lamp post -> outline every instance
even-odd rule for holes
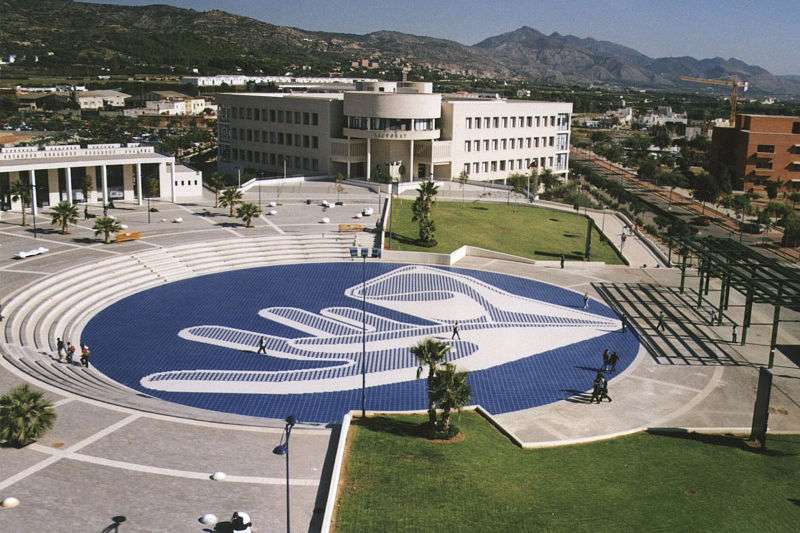
[[[31,182],[31,203],[32,207],[31,212],[34,238],[38,238],[38,235],[36,223],[36,216],[37,206],[33,204],[36,202],[37,195],[35,193],[35,185]],[[24,201],[22,204],[22,208],[24,211]]]
[[[151,199],[148,195],[147,202],[147,212],[148,224],[152,223],[151,222]]]
[[[273,449],[273,454],[285,456],[286,470],[286,529],[287,533],[290,533],[290,481],[289,448],[291,432],[296,423],[296,419],[292,414],[285,419],[285,424],[284,431],[281,443]]]
[[[380,258],[382,251],[378,248],[372,248],[371,253],[369,248],[350,247],[350,252],[351,258],[362,257],[362,357],[361,364],[362,384],[361,403],[362,417],[366,416],[366,317],[366,292],[365,288],[366,280],[366,259],[369,257],[376,258]]]

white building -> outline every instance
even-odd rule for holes
[[[153,148],[130,144],[126,146],[113,144],[82,146],[78,145],[57,145],[43,147],[10,147],[0,149],[0,205],[5,209],[20,210],[20,203],[11,201],[9,191],[13,183],[23,181],[32,186],[34,212],[41,207],[54,205],[62,201],[106,203],[111,199],[143,203],[143,180],[155,178],[159,181],[160,199],[174,202],[202,197],[202,175],[175,163],[175,158],[156,153]],[[84,190],[88,193],[88,197],[84,197]]]
[[[641,116],[638,120],[639,123],[646,127],[657,126],[663,126],[671,123],[688,124],[688,118],[686,113],[674,113],[671,107],[667,106],[659,106],[656,111]]]
[[[75,97],[80,109],[101,109],[105,107],[124,107],[126,99],[130,98],[130,95],[118,91],[110,90],[96,90],[94,91],[85,91],[75,95]]]
[[[200,87],[220,86],[224,84],[231,86],[240,86],[245,85],[250,82],[259,83],[290,83],[311,84],[315,85],[329,83],[347,83],[354,84],[361,81],[379,81],[372,78],[352,78],[330,77],[309,77],[287,76],[256,76],[236,74],[232,75],[198,76],[186,76],[181,79],[181,84],[191,84]]]
[[[357,84],[359,90],[325,94],[219,93],[219,169],[227,174],[246,169],[277,174],[331,175],[338,174],[370,180],[378,176],[399,175],[404,182],[433,175],[437,179],[454,179],[464,170],[474,180],[500,180],[518,172],[528,172],[534,168],[548,168],[558,175],[567,176],[572,103],[470,98],[435,94],[429,82],[365,82]]]
[[[193,97],[172,91],[155,91],[149,93],[144,107],[127,109],[123,112],[127,116],[159,116],[163,115],[172,116],[189,116],[202,114],[208,109],[216,112],[216,105],[210,104],[202,97]]]

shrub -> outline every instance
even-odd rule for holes
[[[0,442],[8,443],[19,448],[32,443],[53,426],[56,416],[51,403],[45,399],[43,392],[31,390],[28,384],[17,387],[0,397]]]

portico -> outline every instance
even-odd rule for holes
[[[11,192],[17,183],[25,183],[31,190],[31,204],[33,213],[37,214],[40,207],[54,205],[62,201],[88,203],[101,203],[105,205],[114,200],[133,202],[141,205],[144,197],[142,180],[148,175],[159,180],[159,199],[176,202],[177,197],[194,190],[199,197],[202,190],[202,183],[195,180],[187,185],[185,180],[179,184],[175,177],[176,167],[175,158],[157,153],[153,148],[136,145],[105,144],[82,147],[78,145],[35,147],[13,147],[0,149],[0,206],[4,209],[21,210],[21,201],[11,201]]]

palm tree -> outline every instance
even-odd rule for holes
[[[215,199],[215,208],[219,207],[219,196],[220,190],[224,188],[225,184],[224,179],[222,174],[216,172],[209,176],[206,180],[206,184],[210,187],[214,189]]]
[[[417,370],[417,379],[419,379],[425,366],[428,367],[427,383],[428,401],[428,409],[429,421],[432,428],[436,425],[436,410],[434,405],[433,392],[433,378],[435,375],[439,364],[443,363],[446,359],[447,354],[450,350],[450,346],[445,343],[432,338],[428,338],[421,341],[415,346],[410,349],[412,353],[416,358],[420,365]]]
[[[21,202],[22,226],[26,226],[26,213],[25,209],[27,205],[30,205],[32,200],[32,193],[30,184],[22,180],[20,180],[11,185],[10,192],[12,201],[16,202],[17,201]]]
[[[60,225],[62,234],[68,234],[68,224],[76,224],[78,219],[78,208],[73,204],[67,201],[62,201],[51,208],[52,220],[52,225]]]
[[[435,231],[435,225],[430,216],[433,204],[435,203],[434,197],[438,192],[438,188],[432,181],[424,181],[420,183],[418,190],[418,196],[412,205],[412,221],[419,223],[419,235],[421,243],[430,245],[435,243],[434,235]]]
[[[29,385],[25,384],[17,387],[0,397],[0,442],[4,442],[20,448],[34,441],[53,426],[56,415],[52,404],[44,398],[44,392],[30,390]]]
[[[440,431],[447,434],[450,428],[450,413],[454,409],[459,411],[470,402],[471,392],[467,377],[467,373],[462,371],[457,370],[455,365],[449,363],[438,369],[433,380],[433,392],[436,406],[442,409],[442,413],[440,427]]]
[[[119,232],[122,228],[120,223],[116,219],[109,217],[100,217],[96,219],[94,227],[95,236],[102,234],[104,235],[104,244],[110,244],[110,234]]]
[[[251,227],[251,223],[253,218],[258,217],[262,212],[260,208],[256,205],[252,203],[243,203],[236,209],[236,216],[241,219],[245,222],[247,228]]]
[[[237,204],[241,202],[243,193],[234,187],[227,187],[219,196],[218,205],[221,207],[229,207],[229,216],[234,217],[234,209]]]

